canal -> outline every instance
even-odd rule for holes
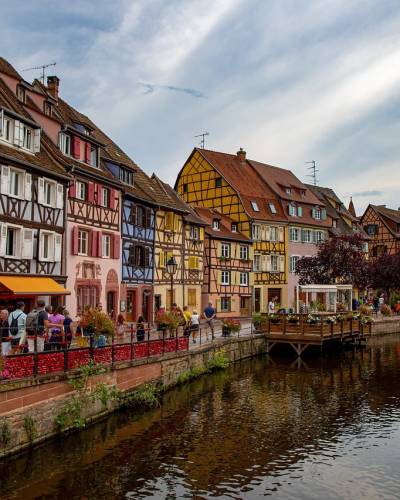
[[[0,465],[0,498],[86,499],[141,498],[259,498],[270,494],[273,498],[322,499],[400,498],[400,336],[388,336],[371,340],[365,349],[334,356],[307,357],[302,365],[286,358],[273,356],[248,360],[165,394],[162,407],[141,415],[123,411],[82,432],[57,439],[17,458],[4,460]]]

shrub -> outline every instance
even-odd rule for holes
[[[400,291],[392,291],[390,294],[389,303],[391,307],[391,308],[395,308],[398,303],[400,303]]]
[[[240,331],[241,327],[240,321],[238,320],[231,319],[227,318],[229,319],[224,319],[222,322],[222,327],[227,329],[231,331],[232,332],[236,332]]]
[[[36,425],[34,419],[30,416],[25,416],[23,422],[23,426],[30,444],[31,443],[35,440],[37,436],[37,432]]]
[[[370,313],[371,315],[371,307],[365,304],[359,307],[359,313],[362,315],[366,315],[367,317]]]
[[[108,314],[102,311],[92,308],[87,308],[84,312],[81,318],[80,324],[82,328],[90,332],[95,334],[96,336],[103,335],[107,337],[112,337],[115,333],[115,327],[114,323]]]
[[[252,322],[254,326],[256,329],[260,329],[264,326],[266,322],[266,318],[260,313],[253,313],[252,318]]]
[[[392,312],[390,307],[386,304],[383,304],[380,309],[383,316],[391,316]]]

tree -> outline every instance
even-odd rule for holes
[[[400,251],[395,254],[383,254],[373,260],[370,264],[370,284],[373,289],[382,289],[386,291],[388,295],[395,290],[400,289]]]
[[[299,281],[300,285],[311,284],[333,284],[337,283],[352,284],[358,288],[363,288],[367,286],[369,282],[369,267],[363,249],[364,239],[358,234],[333,237],[319,244],[318,252],[316,256],[310,257],[303,257],[297,262],[296,269],[296,273],[299,277]]]

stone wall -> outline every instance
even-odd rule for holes
[[[373,323],[372,328],[371,335],[378,335],[396,333],[400,333],[400,317],[390,317],[385,319],[379,319]]]
[[[61,432],[55,428],[55,418],[64,408],[66,403],[76,393],[70,383],[71,374],[63,374],[56,376],[36,377],[36,379],[11,382],[0,385],[0,456],[16,453],[52,437]],[[89,385],[93,387],[99,384],[104,384],[109,387],[114,387],[123,392],[129,392],[146,383],[159,381],[169,388],[173,386],[180,375],[195,366],[205,367],[216,350],[223,348],[229,359],[233,362],[265,352],[265,341],[263,335],[259,336],[219,340],[212,345],[200,347],[195,350],[167,354],[161,357],[144,359],[118,365],[114,370],[90,377]],[[84,411],[84,417],[87,423],[103,417],[117,408],[117,404],[111,400],[104,405],[99,399],[88,405]]]

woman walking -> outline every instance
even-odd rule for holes
[[[191,317],[191,324],[190,328],[191,330],[193,339],[193,343],[196,343],[196,338],[199,330],[200,318],[200,317],[196,310],[194,310]]]

